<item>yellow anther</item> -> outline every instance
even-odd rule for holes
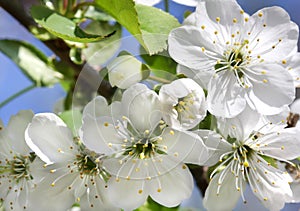
[[[121,180],[118,178],[116,178],[116,182],[119,182]]]
[[[288,62],[286,60],[282,60],[282,64],[286,64]]]
[[[284,150],[285,147],[283,146],[281,146],[281,150]]]
[[[214,34],[217,35],[218,33],[218,31],[215,31]]]
[[[205,50],[205,48],[203,47],[201,49],[203,53]],[[182,102],[182,101],[181,100],[181,102]]]
[[[160,194],[161,190],[160,187],[159,189],[158,187],[157,192],[159,192]]]
[[[249,20],[250,19],[246,17],[244,20],[246,21],[244,22],[248,22]]]
[[[62,153],[62,149],[60,148],[59,148],[56,150],[60,153]]]
[[[267,79],[263,79],[263,83],[268,83],[268,80]]]
[[[237,191],[240,191],[240,188],[238,186]]]
[[[107,123],[106,121],[104,124],[105,127],[108,127],[109,125],[108,121]]]
[[[249,165],[248,161],[244,161],[243,163],[244,167],[248,168],[249,166]]]
[[[276,46],[274,45],[273,44],[272,49],[275,49]]]
[[[266,27],[268,25],[264,24],[263,23],[263,27]]]
[[[269,199],[265,197],[265,198],[262,199],[265,201],[267,201]]]
[[[50,170],[50,173],[52,173],[56,172],[56,170]]]
[[[143,190],[139,190],[138,193],[141,194],[142,194]]]
[[[237,23],[237,19],[235,17],[233,20],[233,23]]]
[[[244,10],[240,10],[240,14],[244,14]]]
[[[127,175],[126,180],[130,180],[130,177],[128,176]]]
[[[261,13],[258,13],[258,16],[261,17],[263,16],[263,13],[259,12]]]
[[[131,151],[127,153],[130,155],[133,155],[133,152]]]
[[[233,34],[230,36],[233,38],[236,36]]]
[[[143,152],[139,154],[140,159],[144,159],[145,157],[144,152]]]
[[[179,153],[178,155],[178,152],[175,152],[174,155],[176,157],[178,157]]]
[[[204,24],[203,26],[202,24],[201,29],[204,30],[205,28]]]
[[[112,143],[108,143],[108,147],[112,147]]]
[[[52,183],[51,186],[54,187],[55,185],[55,183]]]
[[[170,130],[170,133],[169,131],[170,135],[174,135],[175,134],[173,130]]]
[[[147,135],[151,132],[149,130],[145,130],[145,134]]]
[[[151,179],[150,175],[148,178],[147,176],[147,180],[151,180]]]
[[[261,74],[266,74],[266,71],[261,71]]]
[[[220,17],[216,17],[216,22],[220,22]]]
[[[187,168],[185,164],[184,166],[183,164],[182,169],[186,169]]]
[[[80,202],[80,197],[77,197],[77,202]]]

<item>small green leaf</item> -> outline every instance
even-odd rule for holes
[[[89,34],[85,32],[79,27],[71,20],[59,14],[54,11],[47,8],[48,7],[40,6],[33,6],[31,9],[31,14],[35,21],[51,33],[56,36],[63,39],[72,41],[77,42],[81,42],[85,43],[99,41],[108,37],[114,33],[114,32],[109,33],[111,34],[105,35],[101,35]]]
[[[76,136],[78,135],[78,131],[81,126],[82,119],[82,115],[79,109],[75,109],[71,110],[65,111],[58,115],[60,116],[60,117],[72,131],[74,133],[72,134]]]
[[[135,210],[136,211],[179,211],[179,207],[168,208],[163,206],[159,204],[149,197],[146,203],[141,207]]]
[[[143,5],[137,5],[131,0],[124,1],[116,0],[95,0],[96,5],[113,17],[133,35],[147,51],[151,55],[155,54],[162,51],[167,48],[167,40],[169,32],[174,28],[180,26],[178,20],[173,16],[161,10],[156,8]]]
[[[18,65],[18,66],[29,79],[38,86],[50,86],[58,82],[64,76],[58,72],[56,72],[52,65],[44,54],[32,45],[28,43],[22,41],[12,40],[0,40],[0,50],[8,57]]]

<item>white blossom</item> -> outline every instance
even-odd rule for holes
[[[109,204],[106,198],[106,181],[110,176],[101,168],[103,154],[98,154],[86,148],[82,143],[78,137],[74,139],[71,131],[59,117],[51,113],[41,113],[34,116],[26,131],[26,142],[45,163],[38,166],[48,173],[33,193],[32,200],[34,204],[39,210],[59,211],[69,209],[75,203],[80,203],[81,210],[105,210],[109,211],[116,210],[120,210]]]
[[[203,120],[206,115],[206,107],[205,95],[203,89],[195,82],[192,79],[184,78],[176,80],[169,84],[163,85],[159,91],[159,95],[160,101],[162,105],[162,113],[164,121],[170,126],[174,128],[181,129],[191,129],[197,125]]]
[[[130,55],[121,55],[116,58],[110,63],[107,65],[109,81],[112,86],[117,86],[118,88],[125,89],[136,83],[137,83],[148,77],[149,73],[150,72],[143,68],[147,67],[141,62],[132,56]]]
[[[267,161],[266,157],[288,163],[292,160],[300,156],[300,140],[298,136],[299,132],[296,128],[281,129],[277,131],[271,131],[268,133],[261,133],[261,131],[253,131],[260,117],[248,108],[237,117],[230,119],[223,119],[220,124],[227,124],[219,129],[220,135],[210,130],[210,136],[207,135],[207,131],[198,131],[198,134],[206,140],[205,143],[214,142],[219,139],[222,139],[222,145],[218,146],[213,157],[218,158],[220,163],[211,174],[212,179],[205,194],[204,201],[204,206],[209,210],[232,210],[241,195],[246,203],[246,199],[243,193],[246,183],[248,182],[254,194],[261,202],[264,206],[270,210],[280,210],[286,202],[290,202],[293,196],[290,184],[292,180],[288,173],[277,168]],[[226,138],[227,140],[226,148],[223,146]]]
[[[39,171],[37,167],[42,163],[39,159],[30,154],[30,150],[26,144],[25,139],[25,130],[28,124],[31,120],[33,116],[33,112],[24,110],[19,112],[17,115],[12,116],[6,128],[2,125],[0,125],[0,196],[1,200],[4,200],[3,205],[6,210],[27,210],[31,205],[29,198],[34,188],[43,176]]]
[[[87,114],[84,118],[82,129],[83,133],[83,139],[86,145],[98,153],[102,152],[113,155],[103,161],[103,165],[106,171],[110,173],[112,177],[108,182],[108,195],[111,201],[119,207],[125,210],[132,210],[144,204],[148,196],[157,202],[165,206],[170,207],[176,206],[180,204],[182,200],[188,198],[192,192],[193,184],[192,176],[185,163],[203,164],[207,159],[207,151],[199,137],[191,132],[184,132],[168,127],[165,122],[161,120],[162,117],[158,95],[143,84],[136,84],[125,91],[123,95],[120,108],[123,115],[121,118],[115,118],[108,115],[93,117]]]
[[[282,64],[286,64],[286,66],[293,66],[299,62],[298,58],[287,60],[287,56],[292,56],[290,52],[294,52],[297,45],[298,35],[298,27],[295,23],[291,22],[290,18],[286,11],[279,7],[271,7],[260,10],[251,16],[247,15],[240,7],[235,0],[207,0],[199,3],[195,13],[191,14],[184,23],[185,25],[173,30],[169,37],[169,52],[172,58],[176,60],[180,65],[181,71],[197,81],[205,73],[208,80],[200,83],[207,84],[207,92],[208,110],[214,115],[228,118],[236,116],[244,110],[247,104],[252,108],[265,115],[272,115],[281,112],[281,107],[290,104],[293,100],[295,95],[294,80],[291,74]]]

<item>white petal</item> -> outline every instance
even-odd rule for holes
[[[296,99],[291,106],[291,112],[294,113],[300,114],[300,99]]]
[[[269,156],[274,157],[280,160],[292,160],[296,158],[300,157],[300,140],[299,136],[300,132],[299,129],[295,128],[289,128],[276,132],[270,133],[258,138],[255,142],[256,143],[261,145],[257,148],[262,151],[262,153]]]
[[[134,57],[130,55],[122,55],[113,60],[112,62],[107,65],[108,73],[109,80],[112,86],[116,86],[122,89],[126,89],[132,85],[133,85],[139,82],[143,79],[142,64],[141,62]]]
[[[71,150],[77,148],[73,142],[73,136],[71,131],[65,124],[61,119],[54,114],[50,113],[41,113],[36,115],[35,115],[28,127],[25,134],[26,138],[26,142],[31,149],[46,163],[57,162],[68,160],[73,158],[75,153]]]
[[[246,101],[244,98],[245,94],[245,90],[238,85],[235,75],[230,70],[214,76],[211,80],[208,86],[208,94],[207,98],[208,106],[208,110],[213,114],[217,116],[228,118],[232,118],[240,113],[245,109],[246,105]]]
[[[286,61],[286,64],[283,65],[288,71],[292,76],[294,80],[295,85],[296,87],[300,87],[300,53],[295,53],[294,55],[289,57]]]
[[[137,84],[132,86],[123,93],[122,102],[122,112],[125,116],[129,118],[135,128],[142,133],[146,130],[152,130],[158,124],[161,119],[160,103],[157,94],[153,91],[149,89],[145,85],[141,84]]]
[[[228,211],[233,209],[236,205],[237,202],[241,195],[241,194],[238,190],[237,192],[236,183],[236,179],[234,175],[230,171],[230,166],[223,170],[224,172],[219,173],[213,177],[209,184],[208,189],[207,187],[203,201],[203,203],[204,207],[208,209],[208,211],[224,210]],[[221,173],[225,174],[224,175],[224,178],[222,182],[220,187],[219,187],[219,183],[218,181],[220,177]],[[241,188],[242,191],[245,188]],[[220,188],[219,191],[218,193],[218,188]]]
[[[190,129],[195,127],[199,122],[203,120],[206,115],[206,105],[204,92],[200,86],[195,82],[191,79],[186,78],[182,78],[174,81],[172,83],[168,84],[162,86],[159,93],[159,97],[162,105],[163,117],[167,124],[172,127],[176,129]],[[173,107],[175,106],[181,107],[177,109]],[[181,101],[185,104],[180,106]]]
[[[153,200],[164,206],[169,207],[173,207],[179,205],[182,201],[190,196],[192,192],[193,188],[193,178],[190,172],[186,166],[182,168],[182,165],[178,165],[177,167],[168,173],[151,180],[151,191],[150,195]]]
[[[261,107],[251,95],[249,96],[256,108],[260,113],[268,115],[272,115],[272,107],[279,108],[286,105],[290,104],[293,100],[295,96],[295,89],[293,84],[293,80],[291,76],[284,68],[279,65],[275,64],[262,64],[260,65],[252,66],[251,69],[254,72],[247,72],[247,76],[251,82],[253,86],[253,94],[261,101],[270,107],[268,110],[262,110],[266,107]]]
[[[296,203],[294,202],[299,203],[300,201],[300,186],[299,181],[294,181],[296,182],[292,182],[291,186],[290,184],[293,194],[293,198],[292,202]]]
[[[280,62],[297,46],[298,36],[298,27],[295,23],[291,22],[288,13],[283,9],[279,7],[269,7],[258,11],[253,15],[251,17],[249,21],[253,26],[249,40],[250,45],[249,49],[252,50],[254,56],[260,55],[263,59],[271,61],[276,61]],[[255,41],[259,38],[259,42]],[[279,39],[281,40],[279,43]],[[271,47],[275,46],[275,48]]]
[[[162,145],[166,146],[167,150],[167,154],[173,156],[180,161],[187,163],[202,165],[207,161],[207,157],[208,153],[207,149],[203,143],[202,139],[197,135],[191,132],[185,131],[179,131],[173,130],[169,128],[166,128],[163,132],[161,136],[162,137],[162,141],[161,145]]]
[[[286,174],[275,168],[267,165],[264,161],[259,162],[259,163],[255,160],[251,160],[250,165],[252,168],[249,169],[249,177],[248,177],[251,188],[253,192],[267,209],[272,210],[280,210],[284,205],[292,196],[292,192],[288,183],[291,182],[291,178]],[[264,158],[260,158],[261,161]]]
[[[99,153],[110,154],[118,150],[122,141],[127,137],[121,137],[118,132],[118,129],[116,129],[117,123],[112,118],[108,117],[100,117],[96,119],[92,117],[88,116],[86,116],[83,121],[83,124],[81,129],[82,131],[82,140],[85,145],[91,150],[95,151]]]
[[[132,180],[120,179],[116,181],[116,177],[111,177],[111,178],[108,182],[108,190],[107,188],[108,199],[116,206],[128,211],[134,210],[144,204],[149,194],[148,189],[148,187],[144,180]]]
[[[33,112],[28,110],[22,110],[24,111],[20,111],[17,115],[12,116],[5,130],[6,135],[13,150],[14,151],[19,153],[22,155],[28,155],[30,151],[30,150],[25,141],[25,130],[28,125],[32,119],[33,115]]]
[[[252,132],[253,132],[253,128],[257,125],[258,120],[260,119],[260,115],[255,111],[253,110],[248,106],[246,106],[245,110],[235,117],[231,118],[218,118],[218,129],[219,129],[221,134],[222,134],[226,139],[228,135],[232,138],[237,138],[237,140],[244,140],[249,137]]]
[[[204,164],[205,165],[210,166],[215,164],[220,161],[220,157],[224,154],[229,152],[232,151],[232,145],[227,142],[222,136],[213,131],[207,130],[195,130],[197,131],[193,131],[201,137],[204,143],[208,149],[208,153],[207,160]]]
[[[201,2],[197,8],[197,12],[201,14],[201,12],[205,13],[203,6],[205,6],[206,11],[207,15],[210,19],[210,20],[215,22],[216,18],[219,17],[220,19],[220,24],[230,26],[236,25],[234,24],[239,23],[244,23],[244,17],[243,13],[241,13],[242,10],[238,3],[234,0],[225,0],[227,1],[219,0],[212,0],[214,1],[208,0],[204,0],[206,1]],[[236,23],[233,22],[233,19],[237,19]]]
[[[179,64],[177,67],[177,72],[186,75],[187,77],[192,79],[198,83],[202,88],[207,89],[208,84],[214,73],[215,72],[214,69],[212,69],[209,71],[200,71],[194,70]]]
[[[108,116],[109,115],[108,104],[105,98],[101,96],[97,96],[87,104],[84,108],[83,113],[83,117],[86,117],[84,116],[89,115],[93,117],[106,116]]]
[[[180,64],[198,71],[209,71],[214,70],[214,67],[218,59],[222,60],[223,49],[216,45],[213,45],[210,36],[207,32],[195,27],[195,26],[186,25],[172,30],[168,38],[169,50],[170,55],[174,60]],[[215,58],[211,58],[211,56],[207,56],[207,54],[211,55]]]

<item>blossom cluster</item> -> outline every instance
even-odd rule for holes
[[[247,184],[265,207],[271,210],[279,210],[288,202],[299,202],[299,184],[293,180],[293,175],[279,166],[286,163],[294,167],[293,160],[300,157],[300,145],[299,128],[287,128],[288,107],[295,99],[295,87],[299,86],[300,68],[299,64],[300,58],[297,52],[298,28],[291,20],[286,11],[278,7],[265,8],[250,16],[243,11],[235,0],[205,0],[199,2],[195,12],[188,16],[181,27],[174,29],[170,34],[168,40],[169,55],[178,63],[177,72],[186,76],[161,85],[156,91],[141,81],[148,78],[142,70],[142,63],[129,55],[122,55],[107,66],[110,83],[122,89],[121,99],[108,103],[104,97],[98,96],[91,100],[82,110],[81,127],[73,133],[63,120],[54,113],[44,113],[34,114],[30,111],[22,111],[12,117],[7,126],[0,124],[0,197],[6,210],[68,210],[74,205],[80,205],[81,210],[133,210],[143,205],[149,197],[161,205],[174,208],[191,195],[194,183],[188,164],[204,166],[211,166],[210,181],[204,197],[204,206],[209,210],[232,210],[241,196],[246,203],[247,199],[243,192]],[[209,117],[211,121],[211,128],[201,128],[201,122]]]

